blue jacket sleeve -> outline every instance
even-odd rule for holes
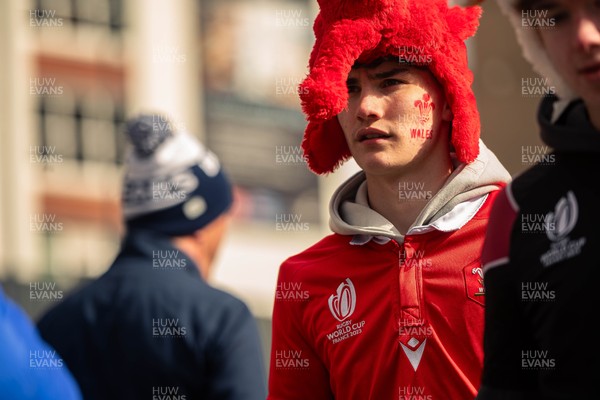
[[[74,400],[81,400],[81,395],[79,389],[73,377],[58,353],[41,338],[36,328],[25,313],[20,307],[6,297],[0,288],[0,391],[2,399],[19,400],[49,400],[53,399]]]

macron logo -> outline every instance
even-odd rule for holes
[[[419,344],[419,340],[413,337],[408,341],[406,346],[404,343],[400,343],[404,352],[409,360],[414,370],[416,371],[420,363],[424,350],[426,342],[426,338],[421,342]]]

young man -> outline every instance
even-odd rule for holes
[[[127,160],[123,194],[123,208],[127,232],[120,253],[108,271],[92,283],[67,298],[44,316],[38,325],[43,337],[57,349],[77,379],[86,399],[149,399],[166,398],[189,399],[264,399],[266,395],[264,368],[256,324],[248,309],[241,301],[208,285],[206,279],[226,228],[232,197],[231,187],[216,157],[188,133],[173,131],[165,116],[143,115],[128,122],[127,133],[133,145]]]
[[[448,8],[446,1],[375,1],[347,3],[323,1],[315,25],[316,43],[310,59],[310,73],[301,90],[304,109],[309,121],[303,145],[311,169],[317,173],[328,173],[351,154],[362,170],[338,188],[330,203],[332,235],[284,262],[280,269],[274,311],[269,390],[269,400],[308,399],[474,399],[481,374],[484,303],[480,257],[490,206],[496,193],[511,177],[479,139],[479,116],[471,88],[472,74],[468,69],[465,39],[476,32],[480,8]]]
[[[485,359],[481,390],[478,399],[596,399],[598,390],[594,366],[600,356],[593,320],[598,306],[593,275],[600,265],[594,250],[600,247],[600,236],[596,230],[600,220],[596,210],[600,200],[600,191],[593,181],[600,152],[600,7],[597,0],[501,0],[499,4],[512,21],[525,55],[537,72],[548,79],[548,84],[556,94],[543,98],[538,114],[542,140],[555,151],[540,163],[517,177],[499,196],[494,206],[482,257],[484,263],[486,298]]]

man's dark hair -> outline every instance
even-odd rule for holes
[[[367,63],[363,63],[355,62],[352,67],[352,69],[363,68],[370,69],[375,68],[384,63],[389,61],[396,62],[400,64],[399,56],[391,55],[381,57],[377,58]],[[423,64],[415,63],[402,62],[401,64],[415,68],[422,69],[428,69],[427,65]]]
[[[518,11],[530,10],[536,8],[544,8],[544,2],[541,0],[517,0],[517,1],[514,6],[514,8]],[[541,7],[537,5],[540,3]]]

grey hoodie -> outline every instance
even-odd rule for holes
[[[479,140],[480,152],[476,160],[469,164],[458,164],[443,186],[427,203],[409,229],[408,234],[416,234],[435,229],[445,231],[457,230],[474,216],[486,199],[488,193],[499,188],[501,183],[510,182],[510,175],[493,153]],[[365,173],[360,171],[341,185],[333,195],[329,205],[330,217],[329,225],[332,230],[338,234],[355,236],[354,244],[364,243],[373,237],[385,240],[384,238],[394,239],[400,243],[404,242],[404,236],[384,217],[372,209],[368,203]]]

